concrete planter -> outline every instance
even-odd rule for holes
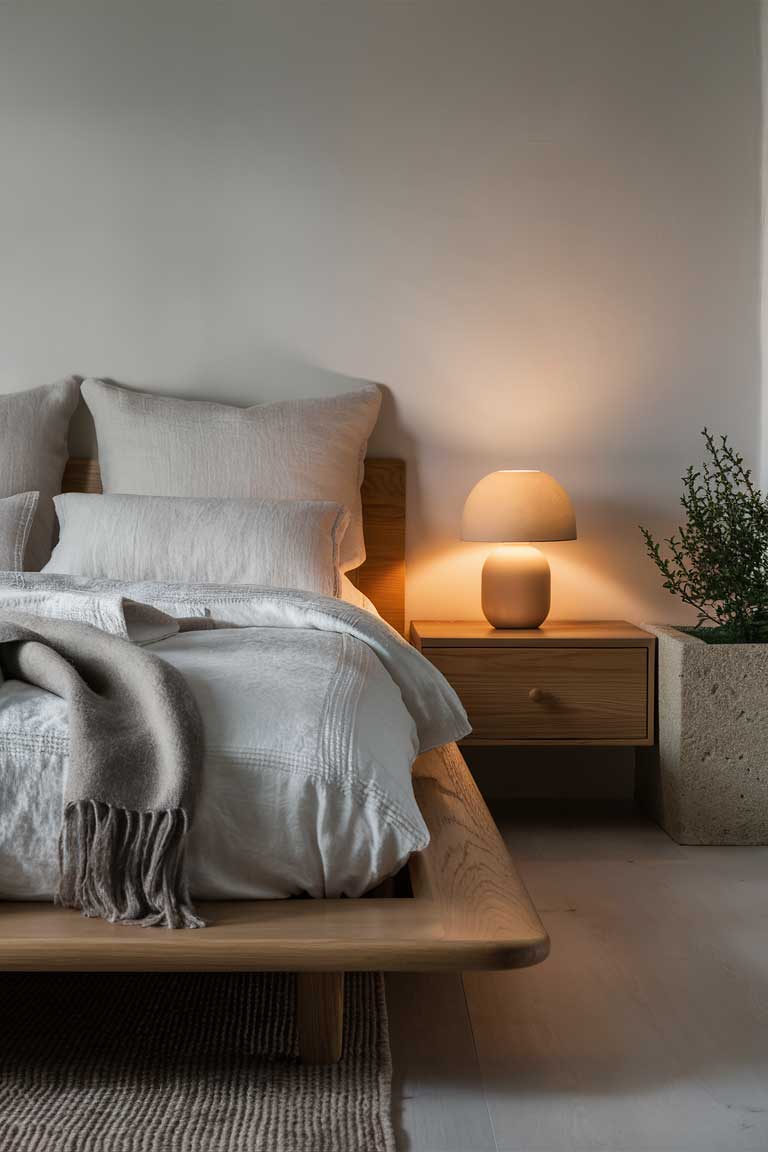
[[[658,748],[655,757],[645,757],[639,779],[639,790],[655,818],[678,843],[689,844],[753,845],[768,844],[768,645],[710,645],[670,626],[645,626],[658,637]]]

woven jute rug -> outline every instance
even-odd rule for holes
[[[0,1149],[4,1152],[395,1152],[391,1121],[391,1067],[382,976],[363,974],[347,977],[343,1061],[330,1068],[300,1065],[295,1030],[295,980],[286,974],[4,974],[0,975]]]

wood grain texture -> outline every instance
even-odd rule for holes
[[[536,629],[495,629],[485,621],[435,621],[413,621],[411,625],[411,638],[416,647],[527,647],[566,646],[570,647],[617,646],[654,646],[654,636],[627,621],[547,621]]]
[[[366,560],[362,566],[348,575],[353,584],[372,601],[383,618],[401,634],[405,634],[405,541],[406,483],[405,464],[403,460],[368,458],[365,465],[365,476],[361,491],[366,552]]]
[[[344,994],[344,976],[342,972],[326,972],[318,973],[304,972],[297,975],[296,1004],[296,1019],[301,1060],[306,1064],[333,1064],[338,1062],[342,1054]]]
[[[654,741],[654,692],[655,637],[625,621],[546,622],[539,630],[496,630],[481,622],[414,621],[411,626],[411,641],[442,672],[457,691],[468,712],[474,730],[462,745],[570,746],[650,746]]]
[[[482,797],[455,743],[421,755],[414,766],[414,790],[432,838],[428,849],[410,859],[410,879],[416,902],[435,902],[447,939],[482,942],[487,955],[483,967],[504,968],[522,967],[538,963],[548,955],[549,939]]]
[[[363,565],[348,574],[352,583],[374,603],[382,617],[403,635],[405,630],[405,464],[402,460],[369,458],[365,465],[365,476],[361,490],[364,529],[367,557]],[[102,491],[98,460],[70,457],[65,470],[62,488],[63,492],[79,492],[97,494]]]
[[[90,494],[100,494],[102,490],[99,465],[97,460],[85,458],[69,458],[66,465],[62,482],[62,492],[76,492]]]
[[[637,743],[648,739],[647,698],[648,657],[645,648],[551,648],[523,648],[490,651],[465,648],[430,650],[430,660],[454,686],[468,712],[474,740],[538,741],[543,740],[625,740]]]
[[[421,756],[415,766],[415,790],[432,838],[427,850],[411,858],[410,869],[414,898],[249,901],[202,904],[199,909],[210,925],[201,931],[141,930],[81,917],[77,912],[38,903],[0,903],[0,970],[179,971],[293,970],[307,972],[354,970],[421,971],[521,967],[540,962],[548,953],[548,938],[456,745],[448,745]]]

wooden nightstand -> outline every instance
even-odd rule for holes
[[[485,622],[416,621],[411,624],[411,641],[446,677],[461,698],[473,727],[473,734],[461,743],[472,745],[505,744],[527,746],[648,746],[654,743],[654,636],[624,621],[546,623],[536,630],[495,630]]]

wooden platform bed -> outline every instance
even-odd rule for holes
[[[355,900],[342,899],[221,902],[198,906],[210,925],[203,930],[173,932],[113,925],[44,903],[0,903],[0,971],[199,971],[286,970],[298,973],[297,1016],[301,1057],[308,1063],[334,1063],[342,1052],[343,972],[356,970],[417,971],[519,968],[541,962],[549,951],[548,937],[455,743],[422,755],[414,766],[414,789],[432,839],[426,851],[411,858],[406,874],[382,890],[399,893]],[[388,621],[404,631],[404,567],[405,477],[401,460],[368,460],[363,495],[368,560],[352,577]],[[65,478],[65,491],[101,491],[96,462],[70,460]]]

